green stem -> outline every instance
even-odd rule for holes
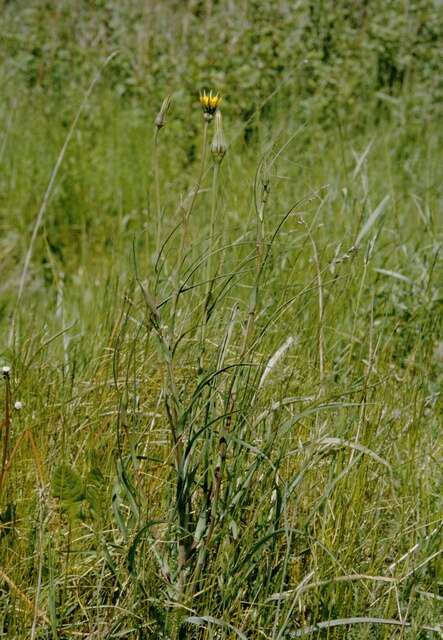
[[[211,210],[210,229],[208,255],[206,267],[206,286],[205,299],[203,311],[204,316],[200,336],[200,345],[199,370],[203,371],[203,360],[205,348],[205,344],[206,328],[208,320],[208,311],[211,300],[211,293],[213,284],[212,275],[212,253],[214,245],[215,229],[215,222],[217,206],[218,182],[220,163],[216,162],[214,166],[212,185],[212,197]]]
[[[2,456],[0,474],[0,495],[1,493],[6,472],[8,455],[8,449],[11,420],[11,406],[12,402],[11,397],[11,393],[9,373],[4,373],[5,385],[5,404],[3,428]]]
[[[242,357],[245,355],[251,334],[253,334],[255,321],[256,312],[258,304],[258,298],[259,286],[266,258],[264,249],[265,243],[265,233],[264,214],[269,194],[269,182],[267,178],[262,185],[262,197],[257,212],[257,228],[256,251],[256,278],[252,289],[250,301],[247,321],[242,351]]]
[[[156,126],[154,137],[154,145],[153,168],[155,188],[156,208],[156,250],[155,255],[158,256],[160,250],[161,234],[161,209],[160,190],[159,167],[159,144],[158,140],[159,136],[159,128]]]
[[[186,232],[190,217],[195,203],[196,197],[200,189],[205,167],[207,151],[207,145],[208,121],[205,120],[204,124],[202,149],[201,160],[197,183],[193,192],[191,200],[189,207],[185,213],[185,232]],[[186,233],[182,234],[185,238]]]
[[[204,122],[201,160],[197,182],[191,197],[189,208],[183,208],[183,222],[177,267],[176,290],[173,303],[171,322],[169,354],[173,352],[173,347],[175,328],[180,291],[180,274],[185,244],[187,238],[189,221],[203,178],[205,167],[207,151],[207,144],[208,122]],[[187,584],[186,572],[189,555],[189,539],[187,535],[189,520],[189,498],[187,489],[184,495],[180,495],[180,502],[178,506],[178,521],[180,538],[178,552],[178,602],[182,603],[185,596]],[[181,440],[184,426],[183,424],[179,433],[176,427],[177,449],[177,496],[179,485],[184,479],[180,477],[183,473],[182,462]],[[169,376],[174,380],[172,358],[170,354],[168,364]],[[178,633],[180,613],[176,613],[178,617],[175,621],[173,636]],[[179,491],[184,491],[182,486]]]
[[[219,162],[215,162],[213,175],[212,188],[211,220],[210,233],[210,242],[208,259],[207,264],[207,296],[211,288],[210,280],[212,275],[212,268],[211,270],[212,262],[212,251],[214,242],[215,232],[215,221],[217,205],[218,185],[218,180],[220,164]]]
[[[171,318],[171,338],[174,336],[174,328],[179,296],[180,296],[180,272],[183,258],[184,248],[188,233],[189,220],[194,206],[196,197],[200,189],[205,167],[207,151],[207,141],[208,123],[206,120],[204,123],[201,160],[197,182],[193,191],[190,204],[188,208],[182,207],[183,215],[183,220],[182,231],[179,250],[177,265],[176,293],[174,297],[172,317]]]

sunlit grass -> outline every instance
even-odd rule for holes
[[[286,113],[276,97],[272,118],[261,123],[255,142],[246,145],[240,123],[227,116],[224,121],[229,148],[219,167],[209,151],[213,122],[205,125],[198,107],[188,117],[197,130],[193,161],[179,138],[187,124],[171,114],[158,139],[158,199],[154,187],[154,106],[147,113],[137,103],[121,104],[100,87],[78,124],[54,184],[34,248],[23,293],[16,308],[17,291],[34,223],[55,163],[81,99],[46,117],[21,104],[10,122],[2,159],[1,240],[1,365],[12,367],[5,392],[2,440],[0,630],[8,638],[98,637],[103,638],[291,638],[303,633],[332,638],[437,637],[441,615],[441,419],[442,345],[441,322],[441,136],[437,124],[410,129],[389,118],[357,134],[351,124],[337,131]]]

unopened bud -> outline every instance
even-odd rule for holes
[[[225,139],[223,129],[221,112],[218,109],[215,114],[215,127],[214,136],[211,145],[211,151],[214,158],[216,162],[221,162],[226,154],[227,148],[226,140]]]
[[[166,117],[170,107],[172,98],[169,94],[163,101],[161,108],[157,115],[155,119],[155,126],[160,130],[166,123]]]

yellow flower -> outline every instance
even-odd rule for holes
[[[199,96],[200,103],[202,107],[204,116],[207,121],[211,121],[222,99],[218,93],[213,96],[211,91],[208,95],[205,91]]]

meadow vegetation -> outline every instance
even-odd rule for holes
[[[0,60],[0,366],[2,370],[0,452],[0,637],[15,639],[235,639],[431,639],[443,637],[442,309],[443,21],[440,2],[254,1],[2,1],[0,19],[3,35]],[[211,91],[222,98],[216,118],[205,118],[198,95]]]

